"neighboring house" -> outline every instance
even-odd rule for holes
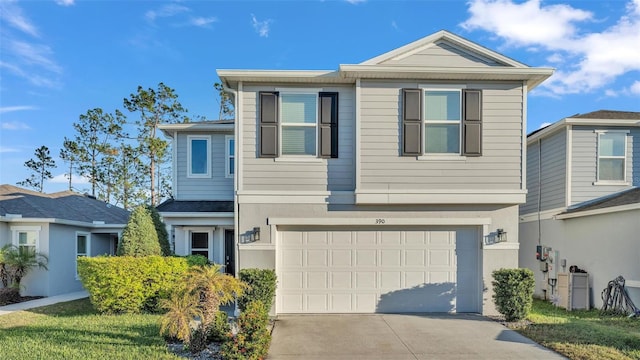
[[[468,312],[495,314],[492,298],[492,270],[518,267],[518,206],[525,201],[526,192],[523,156],[525,139],[527,93],[551,75],[553,70],[528,66],[443,30],[410,44],[356,65],[340,65],[338,70],[323,71],[281,70],[217,70],[222,82],[235,99],[236,121],[227,136],[220,124],[192,124],[166,125],[161,128],[178,142],[174,152],[174,201],[180,211],[170,211],[169,222],[175,224],[175,249],[186,254],[205,237],[197,229],[236,229],[234,253],[213,230],[213,241],[207,243],[210,259],[224,259],[231,254],[236,269],[256,267],[275,269],[278,277],[275,312],[280,313]],[[214,211],[217,201],[231,201],[234,213]],[[234,176],[229,180],[226,166],[234,164]],[[187,215],[179,223],[176,217],[190,213],[199,217],[194,221]],[[231,134],[236,134],[233,150],[228,149]],[[204,211],[189,210],[189,201]],[[196,160],[206,153],[204,166]],[[233,226],[218,224],[233,219]],[[198,143],[199,135],[211,136]],[[160,207],[165,220],[169,211]]]
[[[50,296],[82,290],[82,285],[77,276],[77,258],[83,256],[94,256],[106,254],[114,254],[120,235],[128,220],[129,212],[125,210],[98,200],[90,196],[68,191],[46,194],[9,185],[0,185],[0,247],[10,243],[20,247],[32,248],[48,257],[48,270],[34,268],[22,281],[22,294],[32,296]]]
[[[568,117],[530,134],[527,139],[527,201],[520,208],[520,266],[531,268],[536,275],[536,295],[549,297],[556,294],[556,273],[569,272],[570,266],[574,265],[589,272],[591,306],[602,306],[601,293],[609,281],[622,274],[633,285],[640,280],[640,246],[638,241],[640,232],[640,178],[640,112],[601,110]],[[542,264],[536,258],[537,244],[549,249],[550,258]],[[541,266],[549,267],[550,271],[543,272]]]

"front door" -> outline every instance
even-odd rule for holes
[[[234,230],[225,230],[225,269],[226,273],[230,274],[235,277],[235,257],[234,234]]]

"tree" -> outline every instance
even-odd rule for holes
[[[165,224],[163,222],[160,217],[159,213],[155,207],[148,204],[146,207],[152,219],[158,238],[159,243],[163,256],[167,256],[171,255],[171,250]]]
[[[31,159],[24,163],[25,166],[33,172],[30,177],[23,181],[16,183],[19,185],[30,187],[42,192],[43,192],[44,180],[54,178],[49,170],[57,167],[54,160],[50,155],[49,149],[44,145],[35,150],[35,159]]]
[[[138,138],[141,154],[147,158],[148,162],[141,164],[141,170],[148,174],[147,180],[149,185],[151,205],[158,205],[158,195],[156,185],[156,168],[166,160],[168,142],[158,137],[158,124],[167,123],[188,122],[189,118],[185,115],[187,111],[177,100],[178,96],[174,90],[160,82],[156,90],[151,88],[145,90],[142,86],[138,86],[136,94],[130,94],[130,97],[123,100],[124,106],[129,112],[139,112],[139,118],[135,123],[138,128]]]
[[[114,165],[113,178],[114,185],[113,192],[114,204],[121,204],[124,209],[128,210],[134,206],[146,200],[146,195],[141,186],[142,182],[140,174],[137,170],[141,167],[140,153],[138,148],[122,142],[119,149],[119,157]]]
[[[63,146],[60,151],[59,157],[68,164],[68,173],[64,175],[67,176],[69,181],[68,184],[68,190],[72,191],[72,179],[74,168],[79,158],[79,152],[77,143],[65,137],[63,142]]]
[[[19,248],[15,245],[11,245],[6,249],[3,248],[4,252],[4,261],[9,279],[9,283],[19,289],[20,289],[22,279],[35,267],[47,269],[47,265],[48,259],[46,255],[35,251],[35,249],[27,247],[23,247]]]
[[[234,119],[234,107],[233,100],[229,92],[225,91],[223,84],[219,83],[214,83],[214,88],[218,91],[219,101],[219,114],[218,119],[223,120],[230,119]]]
[[[105,167],[105,163],[103,159],[113,154],[112,142],[116,141],[124,136],[123,127],[126,121],[125,116],[117,109],[114,114],[106,113],[100,108],[94,108],[79,116],[79,122],[72,124],[76,131],[75,142],[77,146],[78,161],[78,168],[81,175],[86,176],[91,184],[91,192],[94,197],[100,185],[104,184],[105,178],[109,172]],[[103,199],[107,201],[110,199]]]
[[[135,208],[131,214],[130,218],[123,232],[121,240],[118,244],[117,255],[136,256],[161,255],[161,249],[158,240],[158,236],[151,217],[145,206],[141,205]]]

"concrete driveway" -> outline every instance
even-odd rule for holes
[[[279,316],[274,329],[268,360],[279,360],[302,359],[308,360],[323,359],[365,359],[369,360],[382,359],[402,360],[407,359],[562,359],[565,358],[541,346],[498,323],[478,315],[457,314],[453,315],[426,315],[375,314],[371,315],[321,315]]]

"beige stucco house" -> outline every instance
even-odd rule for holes
[[[205,252],[209,258],[236,270],[253,267],[276,269],[278,279],[275,313],[465,312],[494,314],[490,274],[494,269],[518,267],[518,208],[526,198],[525,151],[528,92],[551,75],[552,69],[530,67],[451,33],[442,31],[358,64],[343,64],[329,71],[271,70],[217,70],[221,81],[234,98],[236,118],[231,126],[219,123],[163,125],[162,129],[174,139],[174,188],[173,211],[160,208],[165,220],[168,216],[176,248],[181,253]],[[225,247],[227,233],[234,241]],[[190,211],[190,204],[204,211]],[[227,201],[224,212],[218,202]]]

